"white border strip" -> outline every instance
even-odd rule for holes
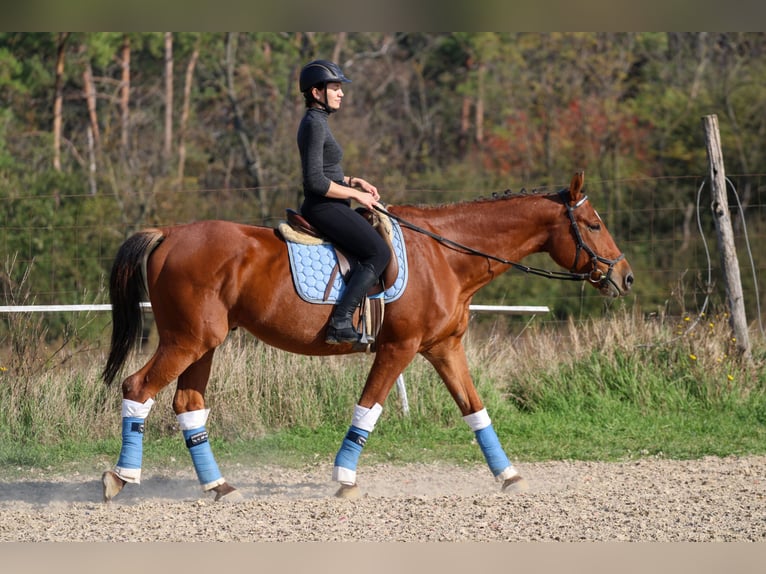
[[[92,304],[90,305],[38,305],[16,306],[0,306],[0,313],[48,312],[71,312],[94,311],[107,311],[111,310],[111,304]],[[484,305],[470,305],[469,310],[479,312],[489,312],[519,315],[546,313],[550,312],[548,306],[506,306]],[[145,309],[151,309],[151,304],[148,302],[142,302],[141,307]]]
[[[16,306],[0,306],[0,313],[45,312],[69,312],[92,311],[107,311],[111,310],[111,304],[91,304],[89,305],[38,305]],[[141,302],[141,307],[147,309],[151,309],[151,304],[148,302]]]
[[[490,312],[521,315],[526,314],[548,313],[551,310],[546,306],[507,306],[485,305],[470,305],[469,308],[471,311],[486,312]]]

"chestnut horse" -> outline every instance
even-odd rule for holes
[[[109,501],[129,482],[140,483],[144,423],[157,393],[177,378],[173,407],[203,490],[215,492],[215,500],[237,500],[242,495],[222,477],[212,453],[205,424],[208,416],[204,398],[215,350],[233,329],[241,326],[265,343],[290,352],[311,355],[334,355],[355,352],[351,344],[326,345],[325,330],[333,305],[312,304],[300,299],[291,280],[285,240],[272,228],[219,221],[202,221],[188,224],[140,231],[125,241],[117,253],[110,280],[113,327],[110,353],[104,371],[105,382],[112,383],[133,349],[141,330],[141,302],[147,288],[160,341],[154,354],[143,367],[122,382],[122,446],[117,466],[102,475],[104,501]],[[588,281],[604,295],[614,297],[626,294],[633,284],[633,271],[583,192],[583,173],[574,175],[568,190],[545,194],[516,194],[439,206],[392,206],[387,213],[402,224],[409,264],[408,284],[402,296],[386,306],[385,319],[376,341],[375,358],[334,463],[333,480],[340,484],[337,497],[357,497],[356,468],[363,447],[396,380],[419,352],[437,371],[475,436],[492,474],[506,492],[528,487],[504,452],[470,375],[462,340],[468,326],[470,300],[481,287],[512,267],[554,277]],[[554,262],[571,272],[543,272],[515,263],[536,252],[547,252]]]

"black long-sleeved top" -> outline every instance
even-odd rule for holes
[[[351,208],[351,199],[333,198],[327,196],[331,181],[345,186],[341,163],[343,152],[340,146],[334,138],[328,124],[328,113],[322,109],[310,108],[306,112],[299,126],[297,140],[301,158],[303,180],[304,200],[301,206],[301,212],[307,220],[346,252],[357,257],[360,264],[370,267],[379,277],[391,257],[391,252],[387,244],[367,220]]]
[[[344,186],[344,175],[341,163],[343,156],[342,149],[333,136],[328,123],[329,114],[325,110],[318,108],[310,108],[306,112],[299,126],[297,134],[297,142],[301,159],[303,186],[305,200],[312,203],[318,201],[339,201],[325,197],[332,181]],[[351,200],[339,200],[349,204]]]

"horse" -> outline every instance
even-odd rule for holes
[[[215,351],[233,329],[244,328],[264,343],[292,353],[326,356],[359,352],[353,344],[329,345],[323,336],[333,306],[308,303],[299,297],[292,282],[285,240],[275,228],[211,220],[137,231],[120,246],[113,262],[109,287],[112,310],[112,340],[102,379],[109,385],[118,376],[141,335],[142,301],[147,295],[153,310],[158,337],[157,348],[145,365],[122,381],[122,445],[117,465],[102,474],[103,500],[109,502],[129,483],[140,483],[144,422],[158,393],[177,378],[172,405],[203,491],[218,501],[238,501],[243,495],[223,477],[208,442],[205,395]],[[376,339],[373,362],[334,462],[331,479],[339,484],[335,495],[344,499],[359,496],[357,465],[364,446],[376,424],[397,377],[418,354],[430,362],[446,386],[468,427],[472,430],[492,474],[504,493],[528,489],[528,484],[508,458],[471,378],[462,339],[469,325],[469,306],[475,292],[511,267],[550,277],[586,281],[606,297],[626,296],[634,281],[632,269],[583,191],[584,172],[575,172],[569,187],[556,192],[507,194],[442,205],[402,205],[380,208],[402,224],[410,272],[404,294],[386,306],[385,318]],[[569,272],[540,270],[517,263],[528,255],[546,251],[554,262]]]

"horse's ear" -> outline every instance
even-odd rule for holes
[[[575,173],[571,181],[569,190],[570,200],[570,204],[575,205],[581,198],[582,190],[584,183],[584,171],[580,171]]]

